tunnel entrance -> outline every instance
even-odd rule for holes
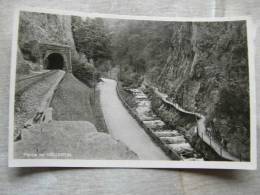
[[[44,69],[61,69],[67,72],[72,72],[71,57],[71,49],[69,45],[52,44],[48,43],[39,43],[40,57],[40,63]]]
[[[57,69],[63,69],[64,67],[64,60],[61,54],[57,53],[53,53],[49,55],[46,60],[47,69],[52,69],[50,70]]]

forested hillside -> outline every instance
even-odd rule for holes
[[[75,16],[72,16],[72,28],[73,36],[75,41],[76,49],[85,60],[73,62],[77,64],[73,71],[74,75],[84,82],[91,86],[94,85],[93,79],[97,80],[100,76],[100,74],[108,71],[111,67],[111,62],[112,58],[111,53],[111,46],[109,33],[105,29],[103,19],[99,18],[89,19],[91,18],[83,18]]]
[[[105,23],[110,31],[113,53],[112,51],[114,64],[120,65],[121,71],[120,75],[125,85],[133,85],[140,84],[142,81],[144,76],[148,75],[151,79],[156,79],[158,75],[161,71],[161,67],[166,63],[169,53],[171,46],[171,36],[173,31],[171,22],[163,22],[143,21],[107,20]]]

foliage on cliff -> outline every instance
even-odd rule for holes
[[[93,18],[95,19],[87,18],[83,19],[83,18],[75,16],[73,16],[72,19],[72,29],[73,35],[75,42],[77,51],[85,54],[88,60],[93,59],[95,63],[96,62],[101,59],[110,59],[111,57],[110,40],[109,36],[105,30],[104,25],[103,19],[99,18]]]
[[[104,25],[103,19],[99,18],[93,18],[95,19],[87,18],[83,18],[76,16],[72,16],[72,30],[75,43],[77,51],[86,58],[85,61],[77,62],[78,66],[75,66],[73,72],[75,76],[90,86],[94,85],[93,80],[97,81],[99,78],[100,72],[106,72],[110,69],[111,65],[111,56],[110,39],[109,35],[106,31]]]
[[[144,74],[150,74],[154,76],[158,74],[160,70],[160,66],[166,62],[167,57],[169,53],[170,43],[170,36],[172,32],[172,27],[169,22],[163,22],[165,23],[150,21],[125,21],[112,20],[106,21],[106,25],[107,25],[112,35],[111,39],[113,51],[113,60],[115,64],[120,65],[120,79],[126,84],[124,85],[133,86],[140,85],[143,78]]]

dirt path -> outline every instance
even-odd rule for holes
[[[104,115],[105,121],[106,121],[109,132],[114,138],[119,140],[126,144],[128,147],[138,155],[140,159],[145,160],[170,160],[159,147],[155,145],[151,139],[132,117],[127,111],[125,107],[122,104],[116,93],[116,81],[109,79],[104,79],[103,78],[104,82],[99,84],[101,99],[101,104]]]

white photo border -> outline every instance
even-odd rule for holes
[[[8,166],[11,167],[97,167],[108,168],[112,167],[123,168],[158,168],[205,169],[232,169],[257,170],[257,155],[256,112],[255,76],[255,48],[254,41],[256,29],[252,21],[251,17],[247,16],[231,17],[166,17],[144,16],[123,15],[92,13],[86,13],[75,11],[67,11],[52,9],[29,7],[23,7],[16,9],[15,14],[13,28],[12,50],[11,59],[10,84],[9,111],[9,138],[8,161]],[[91,160],[69,159],[14,159],[14,143],[13,139],[14,123],[15,86],[17,53],[19,18],[21,11],[62,15],[68,15],[94,18],[98,17],[102,18],[136,20],[144,20],[159,21],[204,22],[239,21],[241,20],[246,21],[247,26],[248,54],[249,78],[250,100],[250,162],[205,161],[185,161],[143,160]]]

